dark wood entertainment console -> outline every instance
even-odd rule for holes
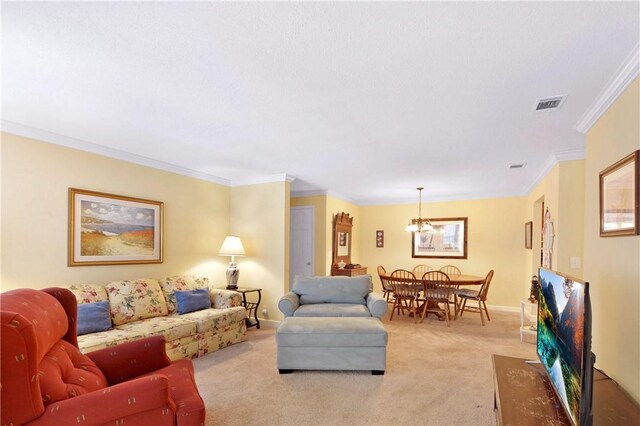
[[[492,355],[494,371],[494,407],[498,425],[567,425],[571,424],[559,402],[556,398],[542,366],[538,364],[527,364],[525,359],[496,355]],[[593,398],[593,426],[608,425],[640,425],[640,408],[614,381],[598,371],[594,369]]]

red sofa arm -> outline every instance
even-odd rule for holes
[[[125,343],[84,354],[94,362],[105,376],[109,385],[125,382],[133,378],[156,371],[171,364],[170,360],[166,354],[165,349],[165,338],[161,336],[154,336],[134,341]]]
[[[133,424],[173,425],[175,418],[176,407],[169,395],[169,381],[166,376],[159,374],[136,379],[131,381],[64,400],[52,403],[47,406],[42,416],[29,423],[29,425],[62,425],[81,424],[94,425],[111,423],[118,424],[118,420],[130,418]]]

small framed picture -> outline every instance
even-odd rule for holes
[[[533,223],[534,222],[530,221],[525,223],[525,248],[528,249],[532,249],[532,235]]]
[[[639,173],[640,151],[639,149],[604,170],[599,174],[600,232],[600,237],[639,235]]]
[[[384,246],[384,231],[382,230],[377,230],[376,233],[376,247],[379,248],[383,248]]]

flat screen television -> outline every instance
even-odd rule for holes
[[[555,393],[573,425],[588,426],[592,425],[592,407],[593,365],[595,358],[591,351],[591,309],[588,283],[541,267],[538,274],[540,286],[538,308],[537,354],[546,372]]]

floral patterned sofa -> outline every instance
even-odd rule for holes
[[[150,279],[126,280],[112,282],[104,286],[98,285],[73,285],[68,288],[75,296],[79,304],[108,301],[113,329],[78,336],[78,344],[81,352],[85,353],[144,337],[160,335],[166,338],[166,354],[173,360],[184,358],[195,358],[245,340],[247,311],[241,306],[242,296],[237,292],[213,288],[205,276],[171,276],[160,280]],[[211,308],[179,315],[177,311],[175,291],[192,290],[207,287],[211,304]]]

